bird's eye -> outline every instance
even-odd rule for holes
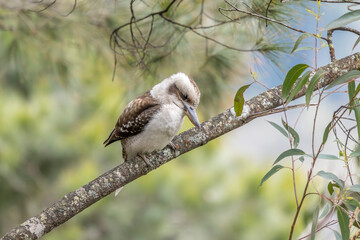
[[[185,94],[181,93],[181,96],[183,100],[187,100],[188,98],[189,97]]]

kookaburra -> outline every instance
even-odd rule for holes
[[[108,139],[104,142],[105,147],[116,141],[121,140],[124,162],[140,155],[148,165],[150,163],[144,158],[144,154],[157,150],[163,149],[168,144],[172,145],[171,141],[180,129],[183,123],[185,114],[194,125],[201,128],[196,112],[200,99],[200,92],[195,82],[184,73],[177,73],[165,79],[154,87],[149,91],[131,101],[125,108],[118,120]]]

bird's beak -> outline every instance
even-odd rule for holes
[[[185,113],[189,119],[193,124],[195,126],[201,129],[201,126],[198,119],[196,112],[196,110],[189,106],[184,102],[183,102],[185,109]]]

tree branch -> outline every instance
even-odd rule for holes
[[[117,189],[127,184],[157,168],[175,158],[187,152],[199,147],[216,138],[243,125],[261,115],[260,113],[282,106],[281,93],[281,85],[260,94],[246,102],[244,108],[249,110],[240,117],[236,117],[233,108],[231,108],[220,114],[202,123],[202,129],[193,128],[180,134],[174,138],[173,142],[176,146],[177,150],[175,152],[168,147],[160,151],[149,154],[148,159],[152,164],[154,168],[149,168],[141,158],[137,158],[133,161],[126,162],[116,167],[76,190],[67,194],[61,199],[50,206],[37,215],[29,219],[3,236],[0,240],[19,239],[37,239],[68,220],[96,202],[110,194]],[[321,88],[327,85],[336,78],[349,71],[357,68],[360,63],[360,53],[356,53],[327,65],[321,68],[326,72],[317,87]],[[294,98],[299,98],[305,94],[307,88],[303,88]]]

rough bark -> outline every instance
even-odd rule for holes
[[[276,108],[282,105],[281,94],[281,85],[260,94],[246,102],[244,108],[245,112],[239,117],[236,117],[233,108],[231,108],[220,114],[202,123],[202,129],[193,128],[180,134],[174,138],[173,142],[176,146],[176,152],[168,147],[160,151],[151,154],[147,157],[154,167],[148,167],[141,158],[137,158],[133,161],[126,162],[112,169],[85,185],[74,191],[67,194],[61,199],[50,206],[37,215],[29,219],[3,236],[1,240],[16,239],[37,239],[76,215],[80,212],[111,193],[117,189],[157,168],[182,154],[201,146],[214,139],[245,124],[255,118],[262,115],[262,113]],[[321,88],[327,85],[336,78],[349,71],[357,68],[360,63],[360,53],[356,53],[327,65],[321,68],[327,72],[320,81],[317,87]],[[304,95],[306,91],[306,86],[294,97],[298,98]]]

